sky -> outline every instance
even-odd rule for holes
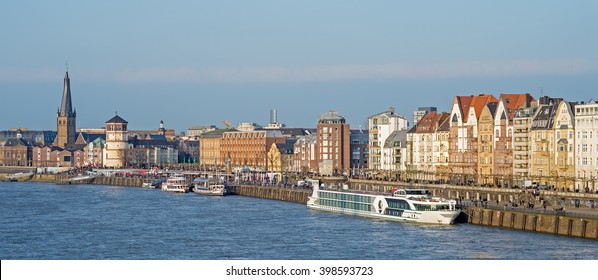
[[[61,101],[64,72],[68,63],[73,105],[77,109],[77,128],[101,128],[116,112],[129,122],[130,129],[154,129],[162,119],[166,127],[181,132],[194,125],[215,125],[223,128],[222,120],[229,120],[233,126],[241,122],[269,123],[269,109],[277,109],[279,121],[290,127],[316,127],[318,114],[334,109],[344,115],[353,128],[366,127],[367,117],[384,111],[391,106],[411,120],[412,112],[419,107],[435,106],[441,111],[449,111],[454,95],[517,93],[530,93],[536,98],[542,95],[564,98],[569,101],[585,101],[598,98],[598,16],[598,1],[352,1],[348,0],[304,1],[259,0],[249,1],[59,1],[6,0],[0,4],[0,130],[21,127],[56,131],[56,113]]]

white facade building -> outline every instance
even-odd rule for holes
[[[386,140],[384,144],[382,152],[384,159],[382,160],[381,169],[391,171],[405,171],[406,154],[407,154],[406,144],[407,130],[400,130],[392,133]]]
[[[368,118],[369,136],[369,142],[368,146],[369,150],[368,165],[370,169],[383,169],[382,166],[387,166],[392,163],[384,162],[389,157],[383,156],[383,147],[387,139],[393,132],[408,129],[408,120],[403,116],[395,113],[394,108],[389,107],[387,111],[374,115]]]
[[[595,193],[598,188],[596,180],[598,176],[598,101],[589,100],[591,101],[577,104],[574,109],[575,115],[575,145],[576,164],[575,173],[577,178],[575,187],[581,191],[588,190]]]

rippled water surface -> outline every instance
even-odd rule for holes
[[[61,185],[30,183],[0,183],[0,259],[293,259],[382,259],[386,260],[431,259],[598,259],[598,241],[462,224],[450,226],[432,226],[377,220],[310,210],[300,204],[238,196],[216,197],[205,197],[192,194],[174,194],[152,189],[95,185]]]

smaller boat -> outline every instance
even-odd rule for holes
[[[143,183],[142,186],[142,187],[147,188],[160,188],[161,184],[165,182],[166,182],[166,180],[165,178],[161,178],[161,179],[156,180],[152,182]]]
[[[205,178],[198,178],[193,181],[193,192],[199,195],[218,196],[222,196],[226,195],[227,190],[225,182],[220,182],[213,180]]]
[[[171,192],[185,193],[189,192],[189,186],[188,182],[186,178],[182,176],[175,175],[170,177],[164,182],[163,182],[161,187],[162,191]]]

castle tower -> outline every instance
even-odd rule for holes
[[[128,144],[128,132],[127,130],[128,122],[117,115],[106,122],[106,140],[103,153],[103,163],[105,167],[111,167],[120,168],[125,167],[126,159],[126,151]]]
[[[64,84],[62,100],[61,105],[57,113],[57,135],[53,145],[62,148],[66,148],[67,145],[76,143],[76,111],[73,110],[71,99],[70,80],[69,76],[67,71],[64,78]]]

